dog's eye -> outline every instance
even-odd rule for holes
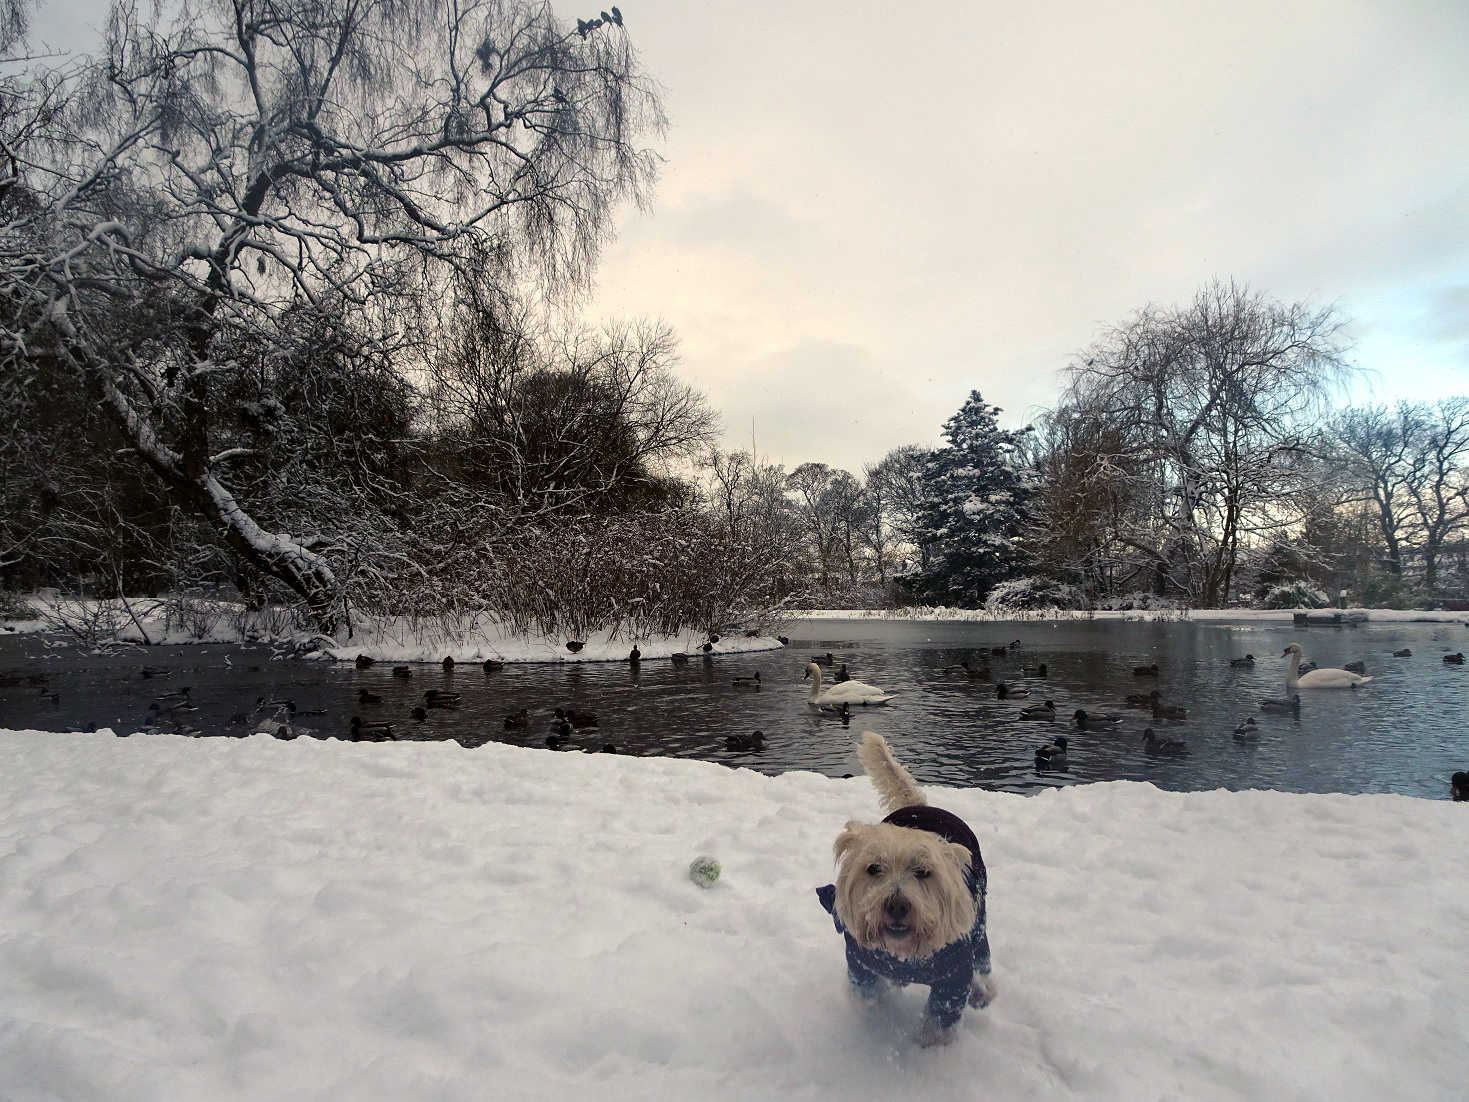
[[[867,867],[866,871],[869,876],[879,876],[882,872],[882,866],[876,862]]]
[[[930,870],[923,867],[919,867],[914,870],[914,875],[916,879],[923,880],[928,878],[931,874]]]

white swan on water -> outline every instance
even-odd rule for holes
[[[1303,648],[1297,643],[1292,643],[1283,650],[1282,657],[1289,657],[1289,663],[1286,674],[1286,694],[1288,699],[1299,689],[1331,689],[1354,688],[1373,679],[1341,668],[1319,668],[1302,675],[1298,672]]]
[[[836,684],[823,693],[821,667],[814,661],[807,664],[805,677],[813,680],[813,686],[807,703],[816,707],[840,707],[843,703],[867,705],[884,704],[894,696],[877,687],[860,681],[850,680]]]

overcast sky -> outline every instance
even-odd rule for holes
[[[1334,303],[1352,322],[1356,362],[1376,373],[1357,397],[1432,399],[1469,389],[1469,1],[1295,0],[833,4],[767,0],[627,0],[621,11],[648,72],[661,84],[671,129],[658,147],[666,162],[652,209],[625,213],[587,308],[593,317],[663,317],[681,336],[684,372],[723,414],[730,446],[749,447],[787,466],[814,459],[857,470],[901,443],[936,443],[943,421],[977,388],[1016,425],[1055,400],[1058,371],[1100,331],[1146,305],[1183,303],[1208,279],[1232,277],[1282,300]],[[50,0],[37,28],[55,42],[91,41],[82,5]],[[558,15],[592,17],[596,10],[557,3]]]

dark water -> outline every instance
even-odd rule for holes
[[[352,716],[393,724],[395,737],[542,746],[557,705],[598,712],[600,729],[573,734],[578,749],[613,743],[621,753],[702,758],[774,773],[803,768],[837,776],[859,771],[851,745],[864,728],[884,732],[921,781],[1022,791],[1050,785],[1117,779],[1146,780],[1172,790],[1263,788],[1300,792],[1389,792],[1446,799],[1449,774],[1469,767],[1469,667],[1444,666],[1442,654],[1469,648],[1469,631],[1463,624],[1386,624],[1298,629],[1284,623],[904,623],[800,621],[789,627],[790,649],[676,667],[665,661],[510,666],[489,675],[476,666],[416,665],[411,680],[395,679],[386,663],[361,671],[349,665],[279,658],[263,647],[198,646],[135,648],[98,656],[37,636],[0,638],[0,727],[72,730],[91,724],[123,730],[192,728],[206,734],[244,734],[275,722],[255,709],[257,699],[294,701],[297,727],[309,735],[346,737]],[[1282,648],[1301,641],[1307,658],[1327,667],[1363,659],[1374,680],[1360,690],[1304,692],[1300,717],[1259,714],[1258,700],[1283,695]],[[851,725],[807,707],[806,656],[829,651],[855,676],[899,695],[889,706],[855,709]],[[972,681],[949,667],[1018,637],[1022,647],[990,661],[995,677],[1030,688],[1029,699],[998,701],[990,682]],[[1153,688],[1190,711],[1182,722],[1154,721],[1147,712],[1124,707],[1123,696]],[[1034,748],[1064,732],[1071,743],[1067,770],[1037,772]],[[464,704],[414,722],[409,713],[431,687],[458,691]],[[148,713],[149,703],[186,685],[198,710],[162,720]],[[1116,730],[1078,732],[1069,720],[1077,708],[1126,716]],[[1139,734],[1146,725],[1187,744],[1182,754],[1148,753]],[[724,740],[759,728],[769,742],[760,753],[727,750]],[[1049,698],[1058,706],[1055,723],[1022,721],[1019,708]],[[1230,733],[1249,714],[1259,722],[1259,740],[1241,745]],[[758,693],[736,687],[731,678],[760,671],[764,687]],[[529,707],[531,727],[506,731],[504,716]],[[1254,669],[1231,669],[1227,659],[1250,652],[1258,658]],[[1135,678],[1132,667],[1157,662],[1159,678]],[[378,706],[357,703],[361,687],[384,697]],[[142,678],[144,664],[171,670],[169,677]],[[1049,668],[1045,681],[1021,673],[1042,663]],[[1413,658],[1391,656],[1407,646]]]

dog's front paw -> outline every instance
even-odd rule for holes
[[[968,1006],[976,1008],[985,1008],[994,1000],[998,992],[997,985],[991,975],[976,975],[972,977],[968,998]]]
[[[926,1048],[950,1044],[955,1038],[957,1031],[951,1027],[944,1027],[931,1020],[926,1020],[916,1039],[920,1046]]]

